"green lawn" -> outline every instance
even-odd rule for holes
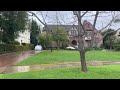
[[[70,61],[74,62],[79,61],[77,62],[81,61],[79,59],[79,52],[77,51],[59,50],[60,51],[53,50],[52,54],[50,51],[47,51],[41,52],[23,61],[16,65],[23,65],[38,64],[52,63],[55,62],[70,62]],[[120,52],[104,51],[88,51],[86,54],[86,59],[87,61],[94,60],[96,61],[101,60],[106,60],[104,61],[111,60],[120,60]]]
[[[89,66],[88,69],[89,71],[87,73],[81,72],[79,67],[71,67],[55,69],[40,71],[24,72],[20,73],[8,74],[0,74],[0,79],[120,79],[120,65],[107,65],[105,66]]]

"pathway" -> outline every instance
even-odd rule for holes
[[[56,68],[71,67],[80,66],[80,62],[64,62],[62,63],[45,64],[36,65],[26,66],[9,66],[2,71],[1,73],[10,73],[23,72],[36,71],[50,69]],[[120,64],[120,61],[91,61],[87,62],[87,65],[90,66],[96,66],[107,65]],[[3,67],[2,67],[0,68],[5,68]]]
[[[15,65],[17,63],[33,55],[37,53],[37,51],[31,50],[27,51],[15,52],[14,52],[0,55],[0,67],[3,66]]]
[[[5,68],[9,68],[11,65],[11,68],[13,64],[14,65],[23,60],[24,60],[29,57],[39,52],[40,51],[30,50],[28,51],[14,52],[0,55],[0,72],[3,72]]]

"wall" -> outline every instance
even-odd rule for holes
[[[117,36],[120,35],[119,33],[120,31],[120,30],[118,30],[115,35],[116,37],[116,39],[120,39],[120,36]]]
[[[18,41],[21,44],[21,42],[23,43],[27,43],[30,44],[30,33],[29,30],[25,30],[23,33],[22,32],[19,33],[19,37],[17,39],[14,40]],[[21,41],[21,40],[23,40]]]

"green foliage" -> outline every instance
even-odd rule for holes
[[[104,50],[102,48],[98,47],[93,47],[92,50]]]
[[[38,36],[40,31],[40,26],[39,28],[36,21],[32,20],[31,27],[30,32],[31,30],[30,37],[30,42],[32,45],[33,43],[35,47],[38,43],[37,36]]]
[[[109,29],[102,33],[103,37],[105,34],[107,35],[103,38],[103,44],[104,48],[109,49],[113,49],[114,43],[115,38],[116,39],[115,35],[116,33],[113,29]],[[105,33],[109,33],[107,34]],[[110,33],[111,32],[113,33]]]
[[[57,44],[57,46],[58,50],[61,46],[61,45],[65,46],[66,44],[65,45],[62,43],[66,43],[68,39],[68,34],[63,28],[60,28],[52,30],[52,34],[53,42],[54,40]]]
[[[115,41],[114,48],[116,50],[120,50],[120,39],[118,39]]]
[[[14,52],[15,51],[14,48],[15,50],[15,45],[7,44],[9,45],[4,44],[0,44],[0,54],[10,52]]]
[[[23,46],[26,46],[27,43],[22,43]]]
[[[15,48],[16,50],[14,51],[24,51],[33,49],[33,45],[29,44],[28,45],[22,46],[16,45]]]
[[[1,15],[0,20],[1,18],[0,26],[4,31],[3,30],[3,35],[4,37],[2,39],[3,42],[8,43],[10,42],[8,41],[14,41],[14,39],[18,37],[18,33],[22,31],[22,32],[26,29],[26,25],[28,20],[27,12],[25,11],[1,11],[0,13]]]
[[[52,37],[50,33],[42,32],[44,33],[42,33],[38,36],[38,40],[41,45],[42,45],[43,49],[48,49],[46,48],[51,47],[52,41]]]
[[[10,41],[7,43],[14,45],[19,45],[21,44],[17,41]]]
[[[0,54],[11,52],[22,51],[29,50],[33,49],[33,45],[29,44],[25,46],[23,46],[12,44],[0,44]]]

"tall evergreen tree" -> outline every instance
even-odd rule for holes
[[[30,37],[30,43],[33,44],[34,44],[34,46],[38,44],[37,35],[38,37],[40,29],[36,21],[32,20],[31,27],[30,32],[31,30]]]

